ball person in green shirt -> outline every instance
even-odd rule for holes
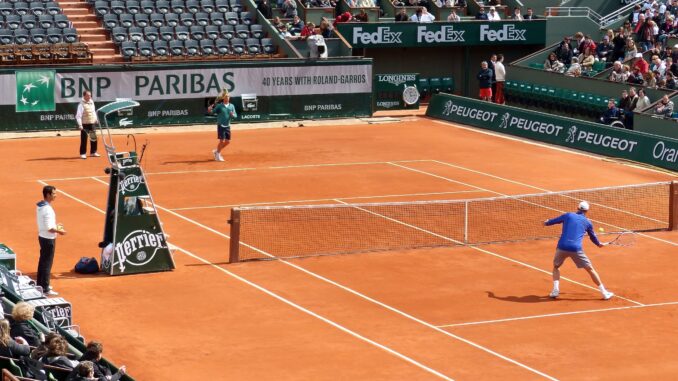
[[[228,91],[224,90],[217,100],[214,105],[209,106],[207,110],[209,114],[217,116],[217,129],[219,142],[216,149],[213,150],[214,160],[223,162],[224,160],[220,152],[230,143],[231,136],[230,121],[235,118],[237,118],[237,114],[234,106],[230,102],[230,97]]]

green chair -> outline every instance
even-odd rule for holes
[[[604,71],[606,68],[606,63],[603,61],[597,61],[593,63],[592,69],[593,71],[598,72]]]
[[[437,77],[431,77],[430,79],[429,77],[430,90],[432,94],[437,94],[441,91],[443,87],[441,78]]]
[[[442,91],[450,94],[454,93],[455,87],[455,83],[453,77],[444,77],[440,80],[442,80]]]
[[[0,356],[0,369],[6,369],[11,373],[16,376],[21,377],[23,377],[23,373],[20,367],[15,363],[13,359],[8,357]]]
[[[429,79],[427,78],[419,78],[417,85],[417,86],[422,98],[427,97],[430,93],[430,88]]]

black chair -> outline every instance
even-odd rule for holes
[[[248,53],[252,55],[256,55],[262,53],[262,47],[261,47],[259,39],[255,38],[247,38],[246,42]]]
[[[220,26],[220,33],[221,37],[226,38],[224,39],[230,40],[234,38],[235,36],[235,30],[234,26],[226,24],[227,25],[224,25]]]
[[[111,30],[114,28],[119,26],[119,22],[118,17],[116,14],[105,14],[103,18],[103,24],[106,29]]]
[[[137,47],[135,42],[130,41],[126,41],[122,43],[121,48],[121,53],[124,58],[128,58],[129,59],[135,57],[137,54]]]
[[[166,14],[170,13],[171,9],[170,2],[167,0],[157,0],[159,1],[155,2],[155,7],[157,12],[162,14]]]
[[[144,40],[144,36],[143,29],[139,27],[131,27],[127,29],[128,36],[130,41],[137,42]]]
[[[123,27],[114,27],[111,32],[112,39],[114,43],[118,44],[118,45],[128,40],[127,28]]]
[[[70,27],[71,24],[66,15],[62,14],[56,14],[58,15],[54,15],[54,18],[55,26],[59,28],[64,29]]]
[[[229,1],[229,5],[230,7],[232,12],[241,12],[243,9],[243,7],[239,0],[231,0]]]
[[[0,15],[1,15],[5,17],[13,14],[14,13],[14,9],[11,3],[4,2],[0,2]]]
[[[125,2],[123,1],[116,0],[110,2],[110,11],[116,14],[120,15],[126,13],[126,9]]]
[[[225,21],[224,14],[219,12],[214,12],[210,14],[210,21],[212,25],[220,26],[225,24]]]
[[[139,56],[146,58],[151,58],[153,55],[153,47],[152,42],[148,41],[145,41],[141,40],[143,41],[138,41],[137,46],[137,48]]]
[[[55,44],[60,43],[63,41],[62,30],[59,28],[49,28],[46,33],[47,37],[47,41],[52,44]]]
[[[128,13],[135,15],[141,13],[141,7],[139,1],[135,0],[128,0],[125,2],[126,8]]]
[[[250,36],[249,26],[248,25],[244,25],[240,24],[242,25],[236,25],[235,27],[235,31],[238,38],[245,39],[249,38]]]
[[[231,53],[230,44],[229,40],[221,38],[215,41],[215,45],[216,51],[219,55],[223,56],[232,54]]]
[[[186,9],[185,4],[183,0],[172,0],[171,3],[172,12],[178,14],[182,14],[186,12]]]
[[[179,40],[188,40],[190,37],[190,31],[188,27],[184,26],[176,26],[175,29],[176,38]]]
[[[177,40],[171,40],[170,42],[169,40],[169,45],[170,53],[172,57],[182,57],[182,59],[185,55],[185,51],[183,41]]]
[[[19,28],[20,26],[21,28],[21,16],[17,15],[10,15],[5,17],[5,26],[10,29],[14,30]]]
[[[236,55],[240,56],[246,52],[246,49],[245,40],[244,40],[240,38],[233,38],[231,41],[231,46],[232,52]]]
[[[265,33],[261,24],[252,24],[251,26],[250,24],[250,29],[252,36],[259,39],[264,37]]]
[[[47,38],[46,29],[40,28],[33,28],[34,29],[31,29],[29,35],[30,33],[31,42],[35,44],[41,44],[47,41]]]
[[[262,49],[264,53],[271,55],[275,54],[277,51],[277,46],[273,44],[273,39],[271,38],[262,38],[261,41]]]
[[[194,15],[190,13],[183,13],[179,15],[180,21],[182,25],[189,27],[193,26],[195,24]]]
[[[158,57],[165,58],[167,58],[170,54],[169,46],[167,41],[159,40],[153,42],[153,47],[154,55]]]
[[[216,10],[221,13],[231,12],[230,6],[228,0],[216,0],[215,3]]]
[[[159,27],[159,35],[161,40],[167,41],[171,41],[175,39],[174,32],[174,28],[169,26]]]
[[[14,13],[17,15],[22,16],[28,14],[30,11],[29,4],[25,2],[16,2],[14,5]]]
[[[119,25],[126,28],[130,28],[134,26],[135,25],[134,16],[135,15],[127,14],[121,14],[123,15],[119,15]]]
[[[253,24],[255,19],[253,14],[250,12],[241,12],[240,16],[240,20],[241,18],[243,24],[248,25],[249,25]]]
[[[207,13],[203,12],[199,12],[195,14],[195,20],[196,24],[204,27],[210,24],[210,15]]]
[[[75,28],[66,28],[62,30],[62,33],[64,42],[69,43],[74,43],[79,41],[79,38],[77,32]]]
[[[239,24],[239,20],[238,15],[236,12],[227,12],[224,14],[225,22],[226,23],[230,25],[234,25],[234,26]]]
[[[150,24],[150,19],[148,15],[144,13],[136,13],[138,14],[134,14],[134,22],[136,26],[143,28],[148,27]]]
[[[13,44],[14,42],[14,35],[13,31],[9,29],[3,28],[4,29],[0,29],[0,44],[5,45]]]
[[[190,27],[190,34],[193,40],[201,40],[205,38],[205,30],[203,26],[199,26],[198,25]]]
[[[215,56],[216,52],[214,44],[212,40],[200,40],[199,44],[200,48],[201,55],[204,56]]]
[[[34,1],[30,3],[30,12],[36,16],[40,16],[47,13],[46,12],[45,6],[42,2],[36,1]]]
[[[143,29],[144,37],[145,35],[145,40],[153,42],[156,41],[160,40],[159,29],[153,26],[148,26]]]
[[[21,45],[29,43],[30,39],[29,30],[25,29],[17,29],[15,30],[14,31],[14,42],[17,44]]]
[[[58,3],[53,1],[50,1],[45,4],[45,8],[48,14],[53,15],[61,14],[62,10]]]
[[[168,13],[166,14],[165,15],[165,23],[168,27],[169,26],[175,27],[179,25],[179,15],[172,13]]]
[[[191,13],[196,14],[201,11],[200,2],[197,0],[187,0],[185,6],[187,11]]]
[[[200,6],[203,12],[210,13],[214,12],[216,8],[213,0],[200,0]]]
[[[54,20],[53,15],[49,14],[46,14],[39,16],[38,21],[39,26],[42,28],[46,29],[54,27]]]
[[[155,2],[151,0],[142,0],[140,3],[141,12],[151,15],[155,13]]]
[[[32,29],[37,26],[38,22],[38,20],[36,16],[32,14],[27,14],[22,16],[21,15],[21,19],[22,27],[26,29]]]
[[[205,37],[211,40],[215,40],[219,38],[220,34],[219,27],[215,25],[209,25],[205,27]]]
[[[187,57],[195,58],[200,56],[200,49],[198,41],[194,40],[186,40],[185,42],[184,40],[185,53]]]

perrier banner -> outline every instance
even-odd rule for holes
[[[55,111],[56,106],[55,99],[55,70],[31,70],[29,71],[15,71],[16,83],[16,112],[24,112]]]

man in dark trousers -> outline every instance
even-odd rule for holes
[[[87,146],[86,144],[90,134],[93,134],[94,139],[90,139],[90,156],[95,157],[101,156],[97,152],[96,132],[94,129],[96,124],[98,124],[98,119],[94,103],[90,91],[86,90],[81,101],[78,105],[75,118],[79,129],[81,133],[80,140],[80,155],[81,159],[86,159]]]
[[[488,62],[484,60],[481,64],[481,69],[477,75],[477,78],[479,82],[479,87],[480,89],[479,96],[481,100],[490,101],[492,100],[492,80],[493,74],[492,70],[488,68]]]
[[[62,225],[56,223],[55,213],[51,205],[57,197],[57,192],[55,186],[45,185],[42,190],[43,200],[37,203],[37,220],[40,250],[40,254],[37,275],[37,284],[42,287],[45,296],[55,296],[59,294],[50,288],[50,275],[54,257],[56,239],[57,235],[65,235],[66,232]]]

